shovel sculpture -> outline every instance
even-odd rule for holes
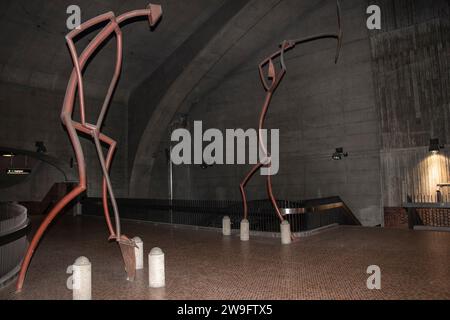
[[[264,141],[262,135],[265,118],[273,95],[286,73],[286,68],[284,56],[285,52],[293,48],[298,44],[329,38],[337,40],[337,45],[335,59],[335,63],[337,63],[339,56],[342,40],[341,15],[339,1],[336,2],[337,7],[338,33],[327,33],[319,34],[303,38],[291,40],[285,40],[280,44],[280,49],[262,61],[259,66],[259,74],[264,88],[266,92],[265,100],[259,118],[259,141],[260,149],[264,158],[256,164],[245,177],[240,184],[240,189],[243,202],[244,219],[248,219],[248,208],[245,187],[256,171],[263,167],[267,168],[268,174],[266,184],[268,195],[279,219],[282,223],[285,219],[281,211],[273,194],[270,170],[271,166],[271,158]],[[280,68],[277,72],[274,61],[279,58],[280,64]]]
[[[104,212],[108,229],[110,233],[109,239],[114,240],[119,244],[124,261],[127,274],[129,280],[134,280],[135,274],[135,256],[134,251],[135,243],[124,235],[121,231],[119,212],[109,177],[109,171],[116,145],[116,141],[101,133],[102,124],[108,108],[121,71],[122,57],[122,36],[120,24],[127,20],[139,17],[147,17],[151,27],[155,27],[162,15],[162,10],[160,5],[149,4],[146,9],[131,11],[116,17],[112,11],[88,20],[65,36],[72,59],[74,67],[69,80],[63,105],[61,115],[62,122],[67,129],[70,140],[75,152],[78,165],[79,182],[77,186],[57,203],[44,219],[31,241],[21,266],[17,284],[17,291],[21,291],[29,264],[33,254],[42,236],[49,225],[65,206],[86,190],[86,174],[85,161],[78,134],[87,134],[93,138],[99,158],[103,173],[102,196]],[[90,124],[85,121],[85,111],[84,90],[82,74],[88,60],[94,53],[114,32],[116,37],[117,47],[115,70],[99,115],[96,124]],[[87,46],[79,56],[74,45],[74,38],[91,27],[108,22]],[[75,94],[77,90],[80,109],[80,122],[75,121],[72,117],[75,101]],[[108,193],[112,205],[115,221],[115,231],[112,225],[108,207]],[[102,143],[106,144],[109,148],[105,159],[102,149]]]

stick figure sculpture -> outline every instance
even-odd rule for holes
[[[102,190],[103,205],[107,226],[110,233],[109,240],[115,240],[119,245],[125,263],[125,267],[129,280],[133,280],[135,276],[135,267],[134,242],[121,233],[119,212],[112,188],[109,176],[109,171],[117,142],[105,135],[100,131],[117,82],[121,71],[122,55],[122,33],[119,25],[127,20],[139,17],[148,17],[149,23],[151,27],[155,26],[163,14],[160,5],[149,4],[146,9],[131,11],[116,17],[112,11],[88,20],[65,36],[74,65],[68,84],[61,114],[61,119],[66,128],[77,159],[78,165],[79,182],[77,186],[57,203],[42,222],[32,240],[22,263],[17,284],[17,291],[21,290],[30,261],[35,249],[48,226],[64,207],[86,190],[86,176],[85,161],[78,134],[87,134],[93,138],[99,158],[103,173]],[[114,73],[111,81],[96,124],[90,124],[85,121],[85,106],[82,73],[87,62],[94,53],[114,32],[116,37],[117,45],[116,63]],[[78,57],[73,39],[87,29],[108,22],[82,52]],[[75,101],[75,93],[77,89],[80,109],[80,122],[74,121],[72,117]],[[107,193],[109,195],[115,218],[115,231],[112,225],[108,208]],[[106,160],[103,153],[101,143],[105,144],[109,147]]]
[[[284,40],[280,46],[280,49],[262,61],[259,66],[259,75],[266,93],[265,100],[263,104],[259,119],[259,134],[258,138],[263,157],[261,161],[255,165],[245,177],[240,184],[240,189],[243,202],[243,209],[244,213],[241,225],[241,240],[248,240],[248,235],[244,237],[243,224],[248,225],[248,212],[247,199],[245,190],[245,186],[255,173],[258,170],[263,167],[267,168],[267,182],[266,180],[267,193],[279,219],[283,223],[285,218],[280,209],[273,194],[270,170],[271,166],[271,158],[263,139],[262,132],[266,115],[273,95],[286,73],[286,68],[284,56],[285,52],[295,47],[296,44],[304,43],[321,39],[329,38],[333,38],[337,40],[337,45],[335,59],[335,63],[337,63],[341,46],[342,38],[340,7],[338,0],[336,3],[337,9],[338,33],[329,33],[319,34],[303,38],[291,40]],[[279,57],[281,70],[277,71],[273,61]],[[265,68],[267,68],[267,80],[265,74]]]

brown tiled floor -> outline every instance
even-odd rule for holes
[[[126,281],[118,245],[106,241],[106,229],[102,219],[94,217],[67,217],[60,220],[51,228],[38,249],[31,264],[23,292],[19,294],[14,294],[14,283],[0,290],[0,299],[71,299],[71,293],[66,287],[66,269],[78,256],[85,255],[91,260],[93,273],[93,299],[433,299],[450,299],[450,233],[354,227],[339,227],[299,241],[289,246],[282,246],[278,239],[253,237],[249,243],[242,243],[237,236],[225,237],[216,231],[195,230],[128,221],[123,223],[123,230],[131,237],[137,235],[144,240],[145,257],[153,246],[160,246],[166,254],[166,289],[148,289],[147,269],[138,273],[136,281],[132,283]],[[373,264],[380,266],[382,273],[382,290],[368,290],[366,286],[366,268]]]

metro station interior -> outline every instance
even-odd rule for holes
[[[144,0],[75,0],[49,1],[1,0],[0,9],[0,300],[375,300],[450,300],[450,2],[446,0],[363,0],[156,0],[150,4]]]

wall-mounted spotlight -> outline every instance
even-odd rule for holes
[[[16,155],[14,153],[10,152],[3,152],[2,155],[2,157],[11,158],[12,158]]]
[[[46,153],[47,151],[47,150],[45,146],[43,141],[37,141],[35,142],[36,152],[39,153]]]
[[[339,148],[336,148],[334,154],[333,152],[332,159],[335,160],[340,160],[344,157],[347,157],[348,155],[348,154],[346,151],[345,154],[342,147]]]
[[[29,175],[31,173],[31,169],[27,168],[8,168],[10,169],[6,169],[6,174],[9,175]]]
[[[432,138],[434,139],[430,139],[429,150],[432,154],[436,154],[439,153],[440,149],[443,149],[444,147],[444,145],[440,144],[439,139],[437,138]]]

